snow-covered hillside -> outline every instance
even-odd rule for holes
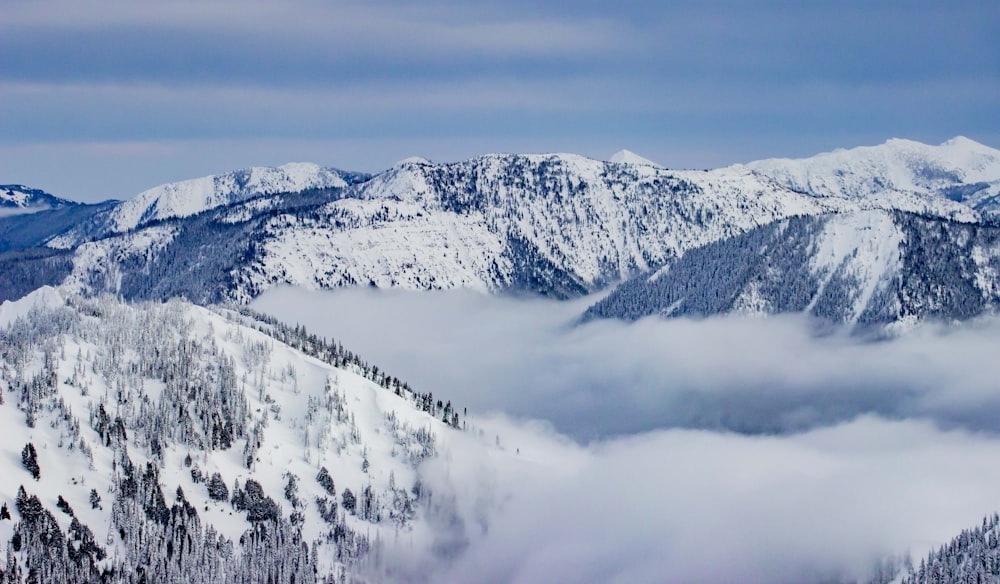
[[[178,301],[162,304],[126,305],[108,298],[85,300],[45,287],[21,301],[0,304],[0,421],[4,430],[0,443],[6,465],[0,488],[0,553],[8,559],[1,568],[4,582],[25,579],[41,582],[102,581],[276,582],[383,581],[431,572],[422,562],[448,557],[461,547],[468,517],[456,504],[444,471],[429,477],[423,472],[436,459],[447,470],[452,449],[471,449],[481,461],[511,456],[468,429],[459,406],[435,401],[336,345],[258,317],[222,309],[209,310]]]
[[[120,232],[127,231],[147,222],[169,218],[190,216],[212,208],[236,203],[251,197],[286,192],[296,192],[311,188],[342,188],[348,185],[340,171],[322,167],[312,163],[292,163],[277,167],[254,167],[219,175],[210,176],[162,185],[143,192],[125,201],[112,212],[110,217],[115,231]]]
[[[644,166],[649,166],[662,168],[662,166],[627,149],[622,149],[611,156],[608,160],[610,162],[620,164],[628,164]]]
[[[664,268],[624,283],[588,310],[584,318],[621,318],[631,320],[657,314],[668,316],[704,316],[729,313],[759,314],[805,312],[836,323],[866,326],[899,325],[921,319],[964,320],[1000,307],[1000,227],[925,217],[902,212],[866,211],[848,214],[792,218],[690,251]]]
[[[130,298],[166,299],[180,294],[197,302],[246,301],[275,285],[290,284],[319,288],[370,286],[419,290],[465,288],[491,293],[524,292],[567,298],[582,295],[665,265],[685,252],[790,217],[879,210],[907,212],[975,224],[990,207],[985,198],[1000,174],[996,151],[961,137],[936,147],[895,139],[881,146],[843,151],[798,161],[765,161],[710,171],[670,171],[625,151],[608,163],[570,154],[492,154],[457,163],[435,163],[413,157],[373,177],[345,174],[308,164],[246,171],[158,187],[116,207],[79,229],[49,241],[57,247],[93,239],[96,232],[130,230],[84,244],[77,250],[69,282],[80,291],[109,291]],[[308,191],[297,196],[266,193],[298,189],[319,184],[340,185],[329,191]],[[159,219],[144,236],[140,225]],[[885,242],[859,243],[878,250]],[[863,238],[875,231],[856,231]],[[753,305],[752,292],[744,300]]]
[[[919,566],[912,566],[902,579],[900,584],[921,584],[974,582],[980,584],[1000,584],[1000,515],[995,514],[985,517],[980,525],[963,531],[949,542],[921,559]]]
[[[1000,207],[1000,151],[963,137],[956,137],[936,146],[900,139],[892,139],[880,145],[841,150],[803,159],[771,159],[748,163],[745,167],[770,178],[791,189],[817,196],[866,200],[905,210],[920,211],[920,208],[907,208],[892,201],[918,198],[934,213],[943,200],[956,201],[975,209],[996,213]]]
[[[273,285],[288,283],[316,287],[368,285],[414,289],[469,288],[488,292],[521,291],[567,297],[595,290],[639,271],[650,269],[690,248],[734,235],[785,217],[855,209],[858,202],[810,197],[779,187],[744,169],[707,172],[673,172],[646,165],[601,162],[573,155],[490,155],[459,163],[441,164],[409,161],[341,192],[335,200],[284,212],[270,205],[263,210],[242,205],[221,209],[210,222],[200,221],[198,241],[220,240],[222,231],[237,233],[242,242],[253,242],[247,254],[226,268],[234,285],[207,296],[245,301]],[[112,263],[121,244],[112,239],[88,244],[86,254],[78,254],[77,281],[86,283],[94,262]],[[179,247],[153,258],[158,272],[166,261],[188,256]],[[112,290],[132,297],[134,291],[116,288],[118,282],[106,282]],[[170,267],[164,277],[177,279],[187,277]],[[129,270],[155,269],[150,264],[137,264]],[[95,260],[101,252],[110,259]]]
[[[16,214],[30,213],[74,205],[75,203],[54,196],[39,189],[30,188],[22,185],[0,185],[0,217]]]
[[[349,184],[364,179],[366,175],[341,171],[311,163],[291,163],[278,167],[255,167],[162,185],[149,189],[116,205],[96,221],[65,234],[61,234],[50,240],[49,246],[60,248],[70,248],[86,241],[128,231],[149,223],[167,219],[188,217],[208,210],[241,202],[252,198],[281,193],[293,193],[311,189],[332,189],[345,187]]]

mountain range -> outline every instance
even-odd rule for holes
[[[24,214],[28,214],[75,205],[73,202],[59,198],[44,191],[19,185],[13,184],[9,185],[0,185],[0,217]]]
[[[674,171],[625,150],[605,162],[568,154],[493,154],[445,165],[410,158],[375,176],[304,164],[243,170],[154,188],[125,201],[84,206],[24,187],[3,187],[12,214],[0,218],[0,448],[7,463],[0,487],[0,582],[330,582],[429,581],[489,532],[531,467],[559,467],[529,443],[512,448],[493,426],[428,388],[415,388],[341,345],[240,306],[265,290],[284,283],[320,288],[364,286],[418,290],[468,288],[494,294],[534,294],[566,299],[611,289],[580,318],[704,317],[718,314],[798,312],[857,330],[897,329],[922,320],[965,320],[996,309],[1000,299],[1000,224],[995,214],[1000,152],[959,137],[935,147],[900,140],[801,160],[771,160],[707,171]],[[870,582],[958,581],[959,576],[997,582],[997,520],[994,514],[915,566],[892,559]]]
[[[35,272],[84,293],[109,292],[133,299],[164,299],[180,295],[198,302],[247,301],[274,285],[291,284],[319,288],[367,286],[421,290],[467,288],[489,293],[539,294],[559,298],[577,297],[622,283],[629,290],[639,289],[634,279],[656,277],[662,289],[672,278],[662,276],[673,265],[677,274],[710,256],[703,246],[742,246],[765,233],[799,233],[780,226],[803,224],[799,217],[815,217],[813,236],[826,231],[838,240],[838,266],[830,266],[819,241],[794,243],[803,250],[794,267],[780,264],[782,244],[775,238],[768,254],[743,254],[771,272],[829,273],[838,286],[823,286],[825,301],[816,296],[818,288],[792,301],[753,296],[762,284],[749,281],[728,301],[707,301],[736,286],[731,278],[702,277],[684,283],[686,302],[671,310],[677,292],[617,311],[610,308],[625,292],[616,292],[586,317],[634,318],[645,314],[678,315],[809,310],[840,322],[868,322],[870,313],[852,303],[895,285],[889,280],[910,281],[917,266],[902,255],[881,267],[864,268],[867,248],[885,248],[872,239],[910,236],[855,227],[857,222],[932,224],[958,234],[973,224],[990,233],[1000,181],[1000,152],[962,137],[934,147],[902,139],[798,160],[766,160],[709,171],[671,171],[626,150],[606,162],[569,154],[490,154],[462,162],[437,164],[414,157],[372,176],[305,164],[251,169],[160,186],[92,213],[88,219],[63,230],[27,229],[49,251],[17,263],[20,269],[67,249],[72,262],[41,266]],[[926,297],[897,300],[869,320],[885,324],[908,318],[965,318],[993,307],[990,249],[959,245],[954,253],[977,271],[964,279],[977,286],[979,301],[961,308]],[[941,273],[931,273],[925,290],[950,286]],[[32,225],[40,225],[49,212],[32,214]],[[840,277],[864,269],[864,277]]]
[[[789,218],[691,251],[665,266],[624,283],[587,310],[583,320],[611,317],[632,320],[652,315],[699,317],[731,313],[762,315],[778,313],[806,313],[828,322],[848,325],[862,332],[890,325],[904,326],[925,319],[966,320],[1000,308],[1000,225],[993,223],[966,223],[896,211],[881,210]]]

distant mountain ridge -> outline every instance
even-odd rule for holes
[[[40,189],[32,188],[17,184],[0,185],[0,217],[13,214],[30,213],[46,210],[76,205],[77,203],[54,196]]]
[[[606,162],[569,154],[489,154],[461,162],[434,163],[422,158],[409,158],[372,177],[302,163],[271,169],[251,169],[158,187],[92,216],[86,223],[47,239],[49,246],[76,250],[67,283],[84,292],[107,291],[130,298],[166,299],[178,294],[199,302],[247,301],[274,285],[290,284],[319,288],[370,286],[419,290],[467,288],[489,293],[526,293],[568,298],[592,292],[676,261],[690,251],[793,217],[899,211],[963,224],[979,224],[993,216],[990,192],[1000,181],[1000,151],[958,137],[937,147],[901,140],[798,160],[768,160],[709,171],[671,171],[625,150]],[[851,241],[865,246],[863,234]]]
[[[937,146],[901,139],[891,139],[880,145],[835,151],[803,159],[771,159],[752,162],[741,166],[768,177],[790,189],[819,196],[866,200],[890,197],[898,193],[911,193],[931,201],[947,199],[962,203],[977,210],[995,214],[1000,208],[1000,152],[959,135]]]
[[[488,155],[460,163],[440,164],[406,162],[367,181],[327,193],[326,198],[283,211],[296,197],[261,198],[217,210],[188,222],[173,222],[135,233],[86,244],[79,249],[71,282],[80,286],[132,295],[116,274],[154,271],[173,283],[186,278],[177,258],[186,257],[193,240],[219,242],[222,232],[239,233],[237,244],[247,251],[222,269],[229,283],[215,291],[189,290],[186,297],[247,301],[269,287],[285,283],[323,288],[364,285],[413,289],[469,288],[486,292],[524,292],[568,298],[594,291],[639,271],[652,268],[688,249],[789,216],[855,209],[855,203],[807,197],[776,186],[748,171],[674,172],[649,166],[601,162],[574,155],[503,155]]]
[[[802,313],[863,330],[929,319],[950,321],[970,319],[1000,306],[1000,224],[964,223],[894,211],[867,211],[845,214],[790,218],[693,250],[659,270],[624,283],[585,312],[584,320],[599,318],[639,319],[650,315],[700,317],[734,313],[745,314]]]
[[[277,167],[254,167],[161,185],[147,190],[116,205],[90,222],[66,233],[57,235],[48,244],[53,247],[70,248],[87,241],[129,231],[153,222],[190,216],[212,209],[242,202],[255,197],[323,188],[343,188],[354,182],[366,179],[368,175],[324,167],[311,163],[290,163]]]

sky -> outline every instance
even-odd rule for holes
[[[24,183],[67,198],[88,201],[127,197],[158,184],[250,166],[310,161],[351,170],[375,172],[411,155],[449,162],[491,152],[572,152],[602,159],[625,147],[670,168],[706,168],[770,157],[796,157],[903,137],[935,144],[960,134],[992,146],[1000,145],[1000,4],[987,0],[928,1],[626,1],[530,2],[523,0],[460,2],[453,0],[245,1],[5,0],[0,5],[0,183]]]
[[[817,336],[809,322],[799,317],[678,319],[573,323],[594,297],[565,302],[488,296],[467,291],[417,292],[362,289],[319,292],[283,286],[264,293],[251,306],[333,339],[416,388],[458,405],[471,429],[450,438],[440,458],[421,467],[421,478],[438,497],[453,498],[465,522],[457,529],[469,545],[448,562],[436,562],[431,582],[467,582],[471,572],[482,582],[551,582],[555,581],[756,583],[847,582],[865,577],[880,558],[910,556],[917,566],[926,553],[1000,508],[1000,465],[985,463],[1000,456],[997,379],[1000,374],[1000,320],[994,317],[954,326],[924,326],[893,340],[874,342],[843,335]],[[482,449],[458,444],[477,439],[517,454],[504,458],[485,456]]]

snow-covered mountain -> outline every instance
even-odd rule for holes
[[[926,319],[964,320],[1000,307],[1000,226],[966,223],[899,212],[865,211],[847,214],[792,218],[759,228],[742,235],[689,251],[676,261],[652,273],[625,282],[587,311],[584,318],[619,318],[632,320],[652,315],[675,316],[705,316],[730,313],[759,314],[805,312],[829,321],[866,328]]]
[[[662,168],[662,166],[627,149],[622,149],[611,156],[608,160],[610,162],[620,164],[627,164],[658,167],[658,168]]]
[[[0,185],[0,217],[21,214],[33,213],[41,211],[75,205],[78,203],[59,198],[39,189],[32,188],[21,185]]]
[[[19,301],[0,304],[0,417],[5,474],[0,491],[0,578],[4,582],[268,582],[417,581],[433,567],[422,563],[444,561],[459,550],[474,518],[457,504],[449,476],[452,457],[467,451],[484,461],[515,460],[512,454],[471,430],[457,405],[444,404],[367,364],[338,345],[247,313],[197,307],[180,301],[129,306],[108,298],[84,300],[44,287]]]
[[[299,192],[309,189],[335,189],[365,179],[367,175],[347,172],[310,163],[291,163],[276,167],[252,167],[225,173],[161,185],[142,192],[120,203],[92,222],[68,233],[56,236],[48,244],[53,247],[69,248],[85,241],[131,230],[146,224],[167,219],[188,217],[212,209],[267,195]]]
[[[840,150],[803,159],[770,159],[750,163],[744,166],[791,189],[817,196],[836,197],[869,201],[886,201],[892,207],[892,200],[914,195],[935,206],[942,199],[957,201],[975,209],[993,213],[1000,211],[1000,151],[960,136],[936,146],[900,139],[892,139],[878,146]]]
[[[102,275],[125,271],[160,282],[192,286],[189,268],[208,252],[204,242],[232,241],[230,248],[245,251],[220,268],[228,283],[208,294],[189,289],[187,298],[246,300],[277,284],[286,283],[317,287],[368,285],[414,289],[470,288],[487,292],[522,291],[568,298],[598,289],[640,271],[656,267],[685,250],[790,216],[857,209],[857,202],[805,196],[783,188],[746,170],[672,172],[651,166],[602,162],[573,155],[503,155],[488,155],[460,163],[433,164],[422,161],[406,162],[314,205],[285,209],[287,198],[277,201],[264,198],[220,209],[193,222],[154,226],[157,236],[126,235],[86,244],[79,249],[72,282],[82,288],[108,289],[134,298],[136,291],[120,278]],[[156,249],[142,247],[156,239]],[[192,254],[192,244],[206,251]]]
[[[457,163],[435,163],[419,158],[406,159],[372,178],[303,165],[233,173],[156,188],[96,216],[79,228],[49,241],[51,247],[71,247],[80,242],[67,283],[84,292],[110,291],[131,298],[167,299],[179,294],[199,302],[246,301],[273,286],[286,283],[314,287],[370,286],[427,289],[468,288],[490,293],[523,292],[566,298],[588,293],[666,264],[685,252],[789,217],[874,210],[901,211],[977,224],[990,207],[985,198],[999,176],[996,151],[961,137],[936,147],[895,139],[881,146],[843,151],[798,161],[765,161],[710,171],[670,171],[626,151],[607,163],[569,154],[492,154]],[[339,185],[297,195],[266,193],[300,189],[310,184]]]
[[[115,231],[123,232],[149,222],[177,217],[187,217],[216,207],[237,203],[252,197],[277,193],[296,192],[312,188],[340,188],[348,186],[343,172],[335,169],[324,168],[312,163],[292,163],[277,167],[253,167],[219,175],[210,176],[162,185],[143,192],[125,201],[112,212],[110,217]]]

